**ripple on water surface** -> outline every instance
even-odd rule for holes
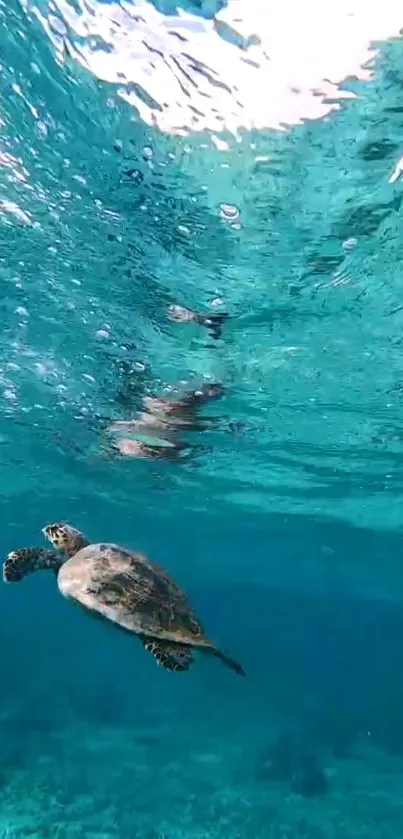
[[[381,15],[357,3],[353,14],[342,2],[323,18],[314,4],[303,10],[287,3],[258,27],[255,3],[236,15],[235,4],[206,4],[180,11],[150,5],[31,3],[2,8],[4,38],[1,158],[3,247],[1,257],[3,334],[1,448],[4,496],[55,493],[73,498],[92,493],[127,508],[136,497],[160,514],[169,511],[154,489],[168,490],[174,503],[218,517],[232,511],[328,514],[362,524],[371,521],[393,526],[399,518],[402,485],[399,268],[401,187],[400,182],[399,39],[373,44],[399,33],[401,9],[389,0]],[[106,423],[138,415],[145,395],[177,395],[210,380],[225,383],[224,399],[202,410],[215,419],[184,441],[190,448],[180,464],[111,460],[104,447]],[[174,305],[207,315],[229,314],[218,334],[193,321],[181,322],[169,315]],[[305,60],[314,36],[312,62]],[[290,10],[298,26],[289,27]]]

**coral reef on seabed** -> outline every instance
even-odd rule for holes
[[[333,760],[325,767],[328,786],[325,795],[305,796],[270,778],[257,777],[255,766],[259,743],[225,738],[220,731],[198,731],[186,720],[175,722],[168,713],[158,724],[135,726],[101,725],[78,720],[65,723],[65,727],[35,725],[31,732],[22,725],[19,742],[20,752],[6,750],[7,726],[2,729],[2,762],[0,778],[0,839],[45,839],[52,837],[59,839],[135,839],[237,839],[241,836],[253,839],[339,839],[359,836],[363,839],[392,839],[403,834],[403,812],[401,806],[403,758],[386,756],[369,744],[359,745],[346,760]],[[8,723],[9,737],[15,739],[12,723]]]

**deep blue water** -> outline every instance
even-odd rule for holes
[[[245,666],[242,680],[211,658],[199,656],[188,674],[165,673],[133,638],[93,619],[62,599],[50,572],[1,588],[0,837],[119,839],[401,839],[403,826],[403,596],[402,221],[400,163],[402,157],[403,13],[389,0],[372,22],[358,0],[328,10],[332,25],[290,2],[268,12],[267,25],[252,3],[188,2],[181,16],[170,1],[144,5],[13,0],[0,4],[0,308],[0,485],[3,556],[12,549],[41,543],[41,527],[62,519],[82,529],[89,539],[117,541],[164,565],[187,592],[211,637]],[[177,462],[119,457],[111,449],[110,421],[137,418],[147,396],[177,396],[211,382],[223,384],[224,396],[200,410],[198,429],[179,433],[187,448]],[[228,313],[219,336],[201,324],[174,323],[168,312],[173,304],[206,314]]]

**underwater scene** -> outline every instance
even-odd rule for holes
[[[337,4],[280,0],[0,0],[0,460],[1,562],[0,839],[402,839],[403,829],[403,9],[400,0],[339,0]]]

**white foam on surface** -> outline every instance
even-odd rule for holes
[[[207,20],[179,9],[176,16],[160,14],[150,2],[101,4],[92,0],[80,0],[73,6],[65,0],[55,0],[48,15],[35,11],[58,51],[60,60],[68,53],[97,78],[117,85],[119,95],[135,107],[143,121],[165,132],[177,134],[205,131],[220,133],[224,130],[236,134],[242,129],[284,128],[308,119],[319,119],[340,106],[340,101],[354,95],[339,86],[348,76],[367,81],[371,76],[371,64],[377,53],[375,42],[398,36],[403,26],[403,7],[400,0],[386,0],[381,4],[370,4],[365,0],[344,0],[331,4],[315,0],[302,3],[298,0],[262,4],[261,0],[233,0],[212,19]]]

